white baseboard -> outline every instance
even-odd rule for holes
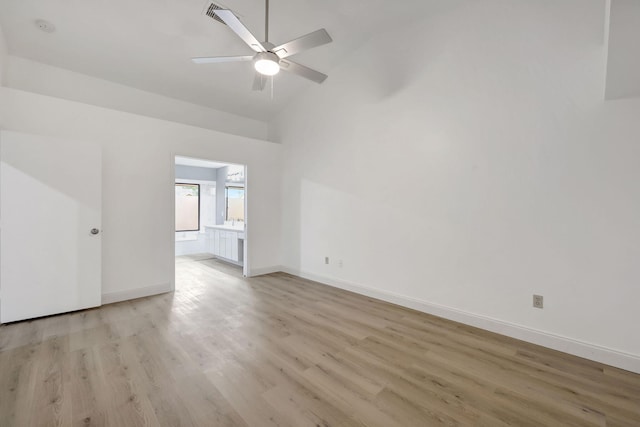
[[[435,304],[390,292],[377,290],[358,284],[304,272],[286,267],[282,267],[281,271],[310,280],[406,307],[437,316],[542,346],[640,374],[640,356],[624,352],[566,337],[542,331],[516,324],[460,310],[451,307]]]
[[[249,277],[254,277],[273,273],[285,271],[284,267],[280,265],[276,265],[278,266],[265,267],[261,268],[251,268],[249,273]]]
[[[102,305],[128,300],[150,296],[170,292],[174,289],[170,283],[166,283],[164,284],[156,285],[133,289],[106,293],[102,293]]]

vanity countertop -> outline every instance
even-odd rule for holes
[[[220,224],[222,225],[205,225],[205,228],[210,228],[219,229],[223,230],[230,231],[244,232],[244,224],[240,225],[224,225]]]

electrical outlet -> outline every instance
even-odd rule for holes
[[[543,296],[539,295],[533,295],[533,307],[536,308],[542,309],[543,307]]]
[[[325,264],[329,264],[329,257],[325,257]]]
[[[339,260],[338,263],[338,267],[342,268],[343,266],[343,260]]]

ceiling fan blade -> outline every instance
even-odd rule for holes
[[[325,29],[321,29],[283,44],[272,49],[273,52],[277,54],[281,58],[286,58],[302,51],[306,50],[332,42],[332,39]]]
[[[220,63],[229,62],[234,62],[251,61],[253,58],[253,56],[226,56],[224,57],[198,57],[190,59],[197,64]]]
[[[262,75],[262,74],[256,72],[253,84],[252,90],[256,91],[260,91],[264,90],[266,84],[267,78],[267,77]]]
[[[267,50],[262,45],[231,11],[226,9],[221,9],[213,12],[248,45],[256,52],[264,52]]]
[[[307,67],[291,61],[287,60],[281,60],[280,65],[281,69],[292,73],[308,79],[320,84],[325,80],[328,76],[324,74]]]

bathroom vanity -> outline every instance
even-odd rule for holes
[[[243,265],[244,243],[244,224],[240,225],[209,225],[205,226],[208,251],[217,257],[238,265]]]

